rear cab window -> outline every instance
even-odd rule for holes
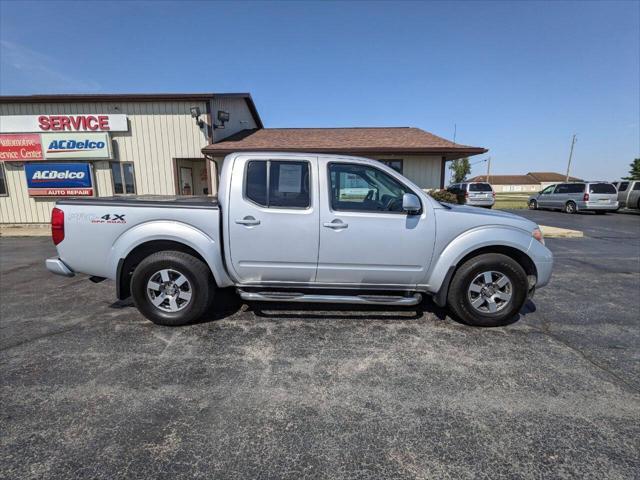
[[[593,184],[589,184],[589,193],[596,194],[616,194],[617,192],[615,188],[612,184],[606,183],[595,183]]]
[[[258,205],[269,208],[307,208],[311,205],[310,201],[309,162],[299,161],[252,160],[247,163],[244,186],[244,194],[246,199]]]

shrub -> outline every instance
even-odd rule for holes
[[[456,195],[443,189],[433,189],[426,192],[436,200],[440,202],[451,203],[455,204],[458,203]]]

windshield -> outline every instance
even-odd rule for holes
[[[474,192],[491,192],[492,190],[491,185],[487,183],[473,183],[469,184],[469,191]]]
[[[604,183],[598,183],[596,184],[590,184],[589,193],[598,194],[613,194],[617,193],[614,186],[612,184]]]

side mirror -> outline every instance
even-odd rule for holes
[[[404,211],[410,214],[415,214],[421,211],[421,204],[419,198],[415,194],[409,193],[405,193],[403,196],[402,205],[403,211]]]

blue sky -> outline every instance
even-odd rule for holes
[[[457,123],[457,142],[490,148],[493,173],[524,173],[528,171],[565,171],[572,133],[578,134],[572,173],[586,178],[613,179],[626,174],[630,160],[640,155],[640,2],[367,2],[87,2],[77,3],[0,1],[0,94],[17,94],[81,92],[251,92],[267,127],[416,126],[450,139]],[[473,174],[484,173],[486,163],[475,164]]]

